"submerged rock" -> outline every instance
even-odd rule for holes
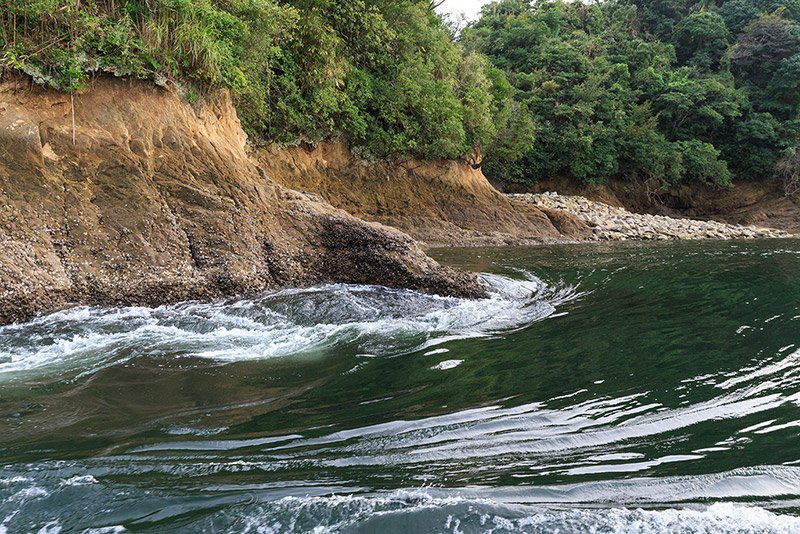
[[[475,276],[443,267],[431,260],[409,236],[380,224],[363,222],[313,196],[278,186],[250,159],[236,113],[226,93],[190,106],[173,93],[137,82],[98,78],[91,90],[74,97],[34,87],[16,77],[0,82],[0,324],[28,319],[33,315],[74,304],[156,305],[187,299],[210,299],[230,295],[250,294],[276,288],[332,282],[379,284],[456,296],[481,297],[486,293]]]

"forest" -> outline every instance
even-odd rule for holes
[[[666,187],[690,180],[725,186],[736,180],[782,180],[790,193],[800,180],[800,0],[610,0],[603,2],[537,2],[505,0],[485,5],[479,19],[463,27],[437,13],[431,0],[347,0],[14,0],[0,8],[1,69],[25,72],[36,83],[69,92],[80,92],[99,74],[142,78],[177,89],[191,103],[217,88],[229,88],[251,142],[291,144],[344,136],[362,158],[466,159],[497,181],[531,184],[544,177],[558,176],[586,183],[602,183],[611,179],[649,180]]]
[[[489,175],[528,184],[546,176],[559,175],[590,183],[601,183],[613,177],[658,181],[663,186],[694,180],[724,185],[736,180],[784,179],[789,190],[796,181],[798,172],[797,148],[800,125],[800,3],[796,0],[737,0],[698,2],[691,0],[612,0],[600,3],[529,2],[522,0],[506,0],[486,6],[479,21],[462,31],[460,41],[466,50],[480,51],[507,74],[515,90],[514,97],[534,120],[536,141],[515,163],[486,161]]]

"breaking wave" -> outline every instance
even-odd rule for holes
[[[484,273],[481,278],[490,291],[490,298],[482,300],[450,298],[376,286],[332,285],[282,291],[251,299],[205,303],[193,302],[155,308],[133,307],[116,308],[80,307],[38,318],[28,323],[0,327],[0,381],[43,374],[92,373],[108,365],[119,364],[136,357],[191,357],[230,362],[317,353],[341,344],[355,344],[361,352],[376,356],[394,356],[450,340],[484,336],[526,326],[553,314],[557,305],[580,296],[578,289],[572,286],[552,287],[526,271],[522,280]]]

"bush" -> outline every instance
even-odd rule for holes
[[[499,89],[505,75],[476,53],[466,54],[428,2],[409,0],[385,3],[366,0],[129,0],[18,0],[0,11],[1,66],[30,74],[37,83],[67,92],[81,91],[92,74],[101,73],[150,79],[162,84],[183,84],[188,95],[224,86],[232,92],[244,126],[253,142],[297,143],[345,134],[362,152],[374,156],[398,155],[428,158],[472,158],[491,147],[509,123],[510,93]]]

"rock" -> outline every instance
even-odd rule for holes
[[[581,219],[577,216],[569,212],[555,209],[542,208],[541,211],[546,215],[553,225],[562,235],[567,236],[573,239],[588,239],[592,234],[592,230],[587,222]]]
[[[719,239],[769,237],[786,237],[790,234],[776,230],[725,224],[715,221],[702,221],[631,213],[624,209],[588,200],[582,197],[547,194],[525,194],[509,195],[515,200],[536,206],[543,211],[552,219],[557,212],[568,213],[584,221],[591,229],[591,234],[586,234],[588,239],[628,240],[633,239],[661,240],[682,239]]]
[[[92,89],[75,97],[75,129],[73,133],[69,97],[10,78],[0,83],[0,275],[0,324],[30,319],[33,315],[75,304],[130,305],[156,305],[183,300],[252,294],[273,289],[329,282],[380,284],[464,297],[485,297],[485,291],[475,276],[445,268],[430,259],[408,235],[376,223],[366,223],[314,197],[274,184],[249,156],[242,131],[228,94],[220,93],[190,106],[175,94],[144,83],[100,77]]]

